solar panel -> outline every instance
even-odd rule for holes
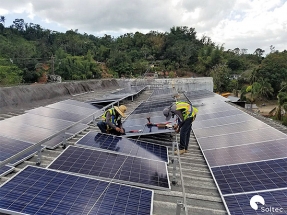
[[[6,166],[2,166],[0,169],[0,178],[12,172],[15,168],[16,167],[13,167],[5,165]]]
[[[5,122],[5,120],[1,120],[3,121],[0,121],[0,127],[5,128],[0,130],[0,136],[15,138],[16,139],[31,143],[37,143],[55,134],[55,131],[50,130],[42,128],[32,126],[23,124],[11,123]]]
[[[243,114],[241,113],[243,112],[237,109],[233,109],[235,110],[230,110],[214,113],[205,114],[200,112],[199,113],[198,115],[197,113],[197,120],[206,120],[210,119],[223,117],[235,115],[239,114]]]
[[[287,157],[287,152],[286,147],[287,139],[275,140],[251,144],[232,147],[221,148],[219,149],[205,150],[204,153],[210,167],[235,164],[251,162],[263,160],[268,160]]]
[[[62,144],[65,139],[67,140],[71,139],[74,135],[66,132],[64,136],[64,134],[60,134],[47,141],[42,144],[42,145],[46,147],[44,148],[50,149],[52,150],[56,148],[60,145]]]
[[[87,116],[96,113],[98,110],[99,109],[95,107],[95,110],[88,108],[86,108],[74,105],[68,104],[62,102],[58,102],[50,105],[48,105],[45,107],[52,108],[62,110],[68,112],[82,115],[86,115]]]
[[[197,139],[200,145],[203,150],[221,148],[235,146],[254,143],[268,141],[273,140],[277,140],[281,139],[286,138],[286,134],[283,133],[271,127],[267,128],[263,128],[256,130],[240,132],[236,133],[228,134],[218,136],[199,138]]]
[[[27,148],[32,146],[34,144],[26,142],[2,136],[1,135],[0,148],[0,152],[1,150],[0,157],[0,161],[3,161],[24,150]]]
[[[111,152],[94,150],[94,149],[76,147],[74,146],[70,146],[50,164],[47,168],[70,172],[87,175],[99,178],[108,179],[113,179],[116,181],[128,184],[132,184],[150,188],[169,190],[170,188],[166,162],[152,160],[131,156],[124,155]]]
[[[69,100],[60,101],[63,103],[69,104],[82,107],[87,108],[89,108],[93,110],[97,110],[100,109],[96,107],[90,104],[91,103],[81,102],[76,100],[68,99]]]
[[[235,195],[225,196],[224,198],[228,208],[230,214],[234,215],[249,214],[255,215],[258,214],[274,214],[272,215],[279,214],[287,214],[287,206],[286,202],[287,196],[287,189],[284,189],[280,190],[270,191],[260,192],[246,193],[239,195]],[[258,203],[258,208],[253,209],[250,204],[250,201],[254,195],[255,197],[256,195],[260,195],[264,200],[264,204],[262,204]]]
[[[286,158],[273,160],[256,162],[237,165],[224,166],[220,167],[216,167],[212,168],[212,171],[219,187],[223,195],[230,194],[245,192],[261,191],[271,189],[287,188],[287,157]]]
[[[87,116],[82,114],[76,114],[68,112],[61,110],[45,107],[40,107],[38,108],[37,108],[30,110],[27,111],[28,113],[38,115],[45,116],[53,118],[61,119],[74,122],[78,122],[80,121],[83,123],[88,123],[92,121],[91,117],[90,119],[85,119]],[[83,120],[84,118],[85,120]]]
[[[124,185],[88,178],[36,167],[28,166],[0,187],[0,212],[4,213],[15,214],[57,214],[124,214],[137,215],[152,214],[153,202],[153,191],[130,186]]]
[[[255,120],[248,122],[242,122],[236,123],[236,121],[232,124],[223,125],[212,127],[207,128],[209,129],[204,128],[200,129],[194,129],[194,133],[195,133],[197,138],[208,137],[210,137],[218,135],[229,134],[238,132],[249,131],[264,128],[270,127],[268,125],[258,120],[253,119]]]
[[[128,139],[124,137],[115,136],[93,132],[89,132],[84,136],[76,142],[76,145],[87,146],[108,150],[114,151],[128,155],[132,155],[135,156],[154,160],[158,160],[168,162],[168,152],[167,147],[147,142],[136,140]]]
[[[9,118],[10,119],[5,119],[6,122],[21,124],[24,124],[33,126],[47,129],[51,130],[60,131],[65,129],[73,125],[73,122],[59,119],[42,116],[33,114],[26,113],[26,114],[21,115]]]
[[[89,129],[89,126],[85,124],[80,123],[76,125],[75,125],[67,130],[66,132],[71,134],[75,135],[87,129],[88,127]]]
[[[230,124],[237,122],[242,122],[251,121],[255,120],[255,118],[245,113],[241,113],[243,114],[239,114],[225,117],[209,119],[210,120],[198,120],[198,119],[193,122],[193,130],[197,129],[206,128],[210,127],[223,125]],[[202,111],[201,108],[200,111]]]

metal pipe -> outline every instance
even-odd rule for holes
[[[181,163],[179,149],[178,140],[177,133],[176,135],[176,140],[177,148],[178,154],[177,152],[178,157],[179,169],[181,180],[182,187],[183,197],[183,204],[186,215],[188,215],[187,203],[186,199],[186,195],[185,190],[183,177]]]
[[[172,155],[173,161],[172,159],[173,165],[173,170],[172,174],[173,172],[172,179],[172,184],[175,185],[177,183],[176,178],[176,161],[174,151],[176,143],[174,141],[172,144]]]

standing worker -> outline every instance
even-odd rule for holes
[[[121,105],[118,107],[116,106],[107,110],[102,116],[103,121],[98,122],[97,125],[101,131],[102,133],[106,133],[116,135],[120,135],[125,134],[125,131],[123,127],[122,128],[122,123],[121,119],[122,117],[126,117],[125,114],[125,113],[127,109],[125,105]]]
[[[172,104],[171,105],[171,106],[163,110],[163,113],[166,118],[167,122],[172,116],[173,118],[175,114],[178,118],[178,122],[174,127],[175,130],[178,134],[180,131],[180,135],[179,154],[187,153],[189,142],[192,125],[192,122],[195,120],[198,110],[189,103],[185,102],[177,102]],[[176,149],[175,154],[178,154],[178,151]]]

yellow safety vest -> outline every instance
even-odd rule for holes
[[[109,111],[111,116],[116,116],[115,109],[114,108],[110,108],[112,109],[108,109],[102,116],[102,118],[105,122],[106,118],[107,111],[108,113]],[[113,124],[116,124],[117,121],[121,119],[121,115],[119,115],[116,119],[112,117],[110,118],[112,119],[110,119]]]
[[[199,110],[194,107],[190,107],[192,106],[188,103],[184,102],[176,102],[176,110],[183,110],[182,113],[182,114],[184,118],[185,121],[188,118],[193,117],[193,119],[195,115],[196,115],[198,111]],[[192,112],[191,114],[191,110],[192,108]]]

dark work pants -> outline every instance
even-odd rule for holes
[[[183,149],[188,150],[188,148],[190,136],[192,124],[192,118],[187,118],[184,122],[180,130],[180,140],[179,149],[181,150]]]
[[[102,133],[107,133],[107,126],[106,122],[102,121],[101,121],[97,123],[98,128],[100,129]]]
[[[102,121],[101,121],[97,123],[97,125],[101,131],[103,133],[107,133],[107,126],[106,122]],[[112,130],[109,130],[109,134],[116,135],[118,136],[123,135],[122,133],[118,132],[114,129],[110,129]]]

